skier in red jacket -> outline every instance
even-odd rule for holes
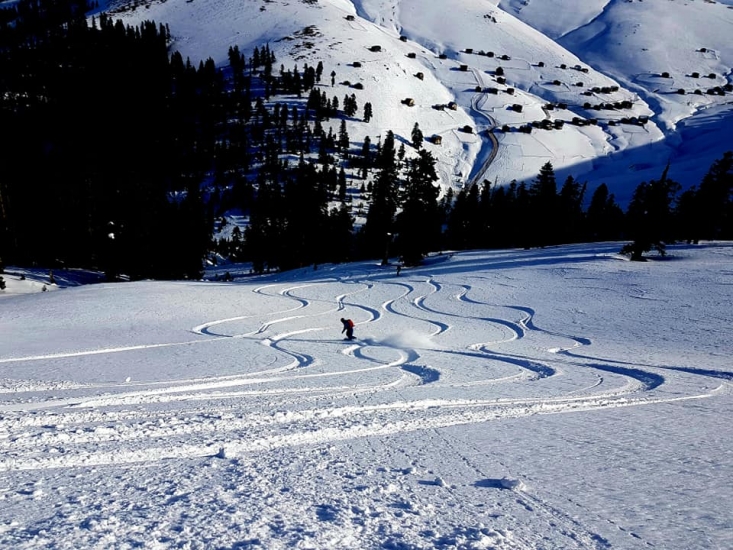
[[[352,340],[355,338],[353,334],[354,324],[352,320],[348,319],[340,318],[343,325],[342,334],[346,331],[346,336],[348,340]]]

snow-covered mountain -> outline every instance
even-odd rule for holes
[[[512,549],[631,550],[655,548],[712,550],[731,547],[733,497],[731,324],[733,320],[733,242],[670,247],[668,257],[644,264],[619,257],[617,242],[540,249],[465,252],[432,257],[420,268],[396,271],[369,262],[324,266],[258,277],[235,277],[235,282],[140,282],[73,286],[78,274],[58,271],[51,286],[47,273],[7,268],[5,291],[0,291],[0,547],[11,549],[340,549],[359,550]],[[340,332],[342,316],[355,320],[357,341],[345,342]],[[53,292],[22,293],[45,283]]]
[[[119,1],[100,7],[133,25],[147,19],[169,24],[174,40],[172,47],[194,61],[212,56],[218,66],[226,65],[228,47],[236,45],[245,53],[267,42],[285,67],[323,62],[326,72],[336,72],[335,96],[354,92],[360,105],[368,101],[375,105],[372,122],[349,121],[349,133],[354,143],[369,135],[374,142],[389,129],[406,141],[416,121],[426,136],[441,135],[441,145],[426,144],[438,159],[441,184],[460,187],[471,181],[530,181],[547,160],[552,162],[561,179],[568,174],[589,182],[590,189],[605,181],[623,204],[639,183],[659,176],[667,162],[671,162],[670,176],[686,186],[697,184],[712,162],[733,147],[733,40],[733,0],[452,0],[448,2],[417,0],[181,0]],[[561,128],[536,126],[543,120],[567,122]],[[458,110],[434,108],[455,101]],[[529,134],[518,129],[534,122],[535,126]],[[412,97],[414,107],[402,103]]]

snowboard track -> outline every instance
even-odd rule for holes
[[[120,464],[216,455],[223,444],[233,454],[251,454],[281,448],[444,428],[455,425],[499,421],[509,418],[650,405],[657,403],[705,398],[730,389],[731,373],[669,365],[652,366],[629,364],[569,352],[580,345],[592,351],[592,339],[545,330],[535,322],[536,312],[531,306],[493,304],[470,297],[471,285],[462,285],[458,294],[432,277],[412,281],[363,281],[357,273],[353,278],[337,281],[350,291],[324,296],[321,284],[269,284],[251,290],[279,305],[264,317],[250,314],[206,321],[190,329],[198,340],[0,358],[0,363],[72,361],[82,357],[170,347],[231,342],[233,338],[267,347],[277,360],[256,358],[252,370],[230,375],[177,380],[99,384],[58,383],[52,400],[37,396],[43,385],[7,383],[0,394],[0,470],[7,471]],[[386,338],[365,337],[347,344],[331,335],[340,328],[335,315],[352,316],[363,331],[407,323],[425,336],[418,344]],[[505,332],[505,337],[489,342],[465,342],[464,347],[446,348],[441,339],[457,317],[470,318],[484,331]],[[429,399],[419,389],[437,384],[470,389],[500,385],[519,386],[521,397],[503,398],[500,391],[478,393],[459,399]],[[719,386],[684,393],[656,394],[672,380],[659,371],[695,378],[719,380]],[[569,372],[588,377],[582,386],[568,390],[535,392],[534,387],[562,378]],[[474,373],[470,383],[455,379],[458,374],[440,366],[445,354],[460,356]],[[393,296],[387,301],[372,305],[370,291],[376,288]],[[517,342],[533,343],[531,355],[510,353]],[[212,414],[205,402],[219,402],[221,414]],[[53,457],[35,449],[52,447],[62,451]],[[241,328],[243,322],[252,325],[246,333],[226,328]],[[131,449],[119,451],[119,442],[126,442]],[[457,300],[465,309],[462,314],[453,306]]]

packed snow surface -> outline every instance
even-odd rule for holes
[[[58,272],[51,292],[41,292],[41,274],[7,268],[0,302],[0,548],[134,548],[539,549],[733,548],[732,392],[733,242],[671,247],[667,258],[634,264],[617,255],[618,242],[529,250],[479,251],[433,256],[421,267],[401,271],[364,262],[253,277],[232,270],[234,281],[144,282],[72,286],[73,274]],[[340,317],[355,320],[357,341],[342,340]]]

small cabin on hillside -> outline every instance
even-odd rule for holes
[[[369,48],[369,50],[372,52],[380,52],[382,51],[382,47],[379,45],[374,45]]]
[[[411,107],[415,105],[415,100],[412,98],[406,98],[402,100],[402,102],[403,104]]]

